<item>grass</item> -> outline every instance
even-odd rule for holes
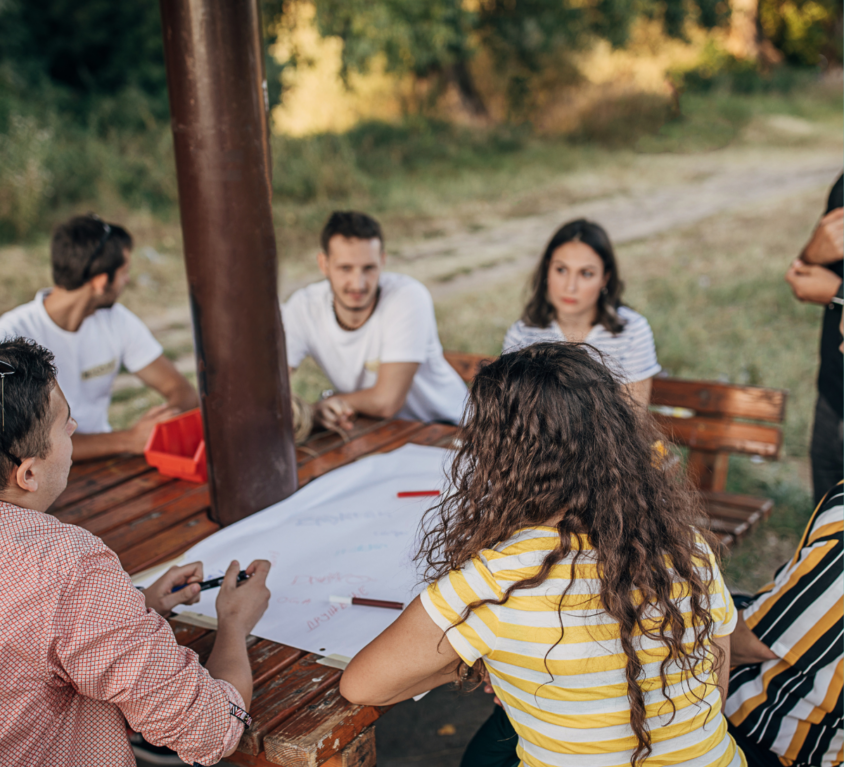
[[[397,271],[425,267],[403,252],[406,245],[454,233],[476,233],[505,221],[555,211],[585,200],[635,194],[644,181],[653,188],[706,175],[709,153],[727,145],[737,162],[745,152],[770,153],[773,163],[790,152],[841,150],[841,85],[812,83],[790,95],[773,93],[737,94],[722,90],[682,96],[681,115],[650,122],[665,105],[653,100],[607,108],[593,116],[601,142],[586,142],[582,136],[542,139],[521,128],[474,132],[438,123],[419,123],[400,126],[366,125],[347,135],[275,140],[275,216],[284,285],[314,278],[313,258],[318,230],[331,209],[364,208],[380,218]],[[618,251],[629,303],[648,318],[654,330],[660,362],[673,376],[713,378],[789,389],[783,462],[768,466],[737,457],[731,463],[730,489],[774,497],[776,504],[771,520],[734,551],[725,565],[729,581],[750,591],[763,583],[794,546],[811,510],[805,467],[817,361],[820,309],[795,302],[781,276],[819,214],[823,190],[812,190],[619,246]],[[172,159],[157,133],[142,145],[150,151],[142,163],[133,149],[131,173],[103,175],[98,184],[80,185],[77,197],[67,195],[37,221],[41,231],[70,213],[95,208],[106,218],[124,222],[136,238],[133,279],[123,302],[150,322],[172,360],[190,353],[181,235],[173,202],[165,205],[168,183],[161,169]],[[497,355],[506,329],[521,313],[527,275],[435,301],[443,347]],[[43,232],[0,248],[0,312],[29,299],[50,281],[47,237]],[[116,429],[129,424],[160,399],[128,382],[115,396],[110,417]],[[429,283],[434,287],[494,265],[486,256],[457,250],[437,255],[443,266]],[[330,385],[312,360],[305,360],[293,382],[294,391],[310,400]],[[92,163],[118,161],[116,151],[105,140],[86,145],[83,157]],[[147,203],[142,192],[124,199],[117,188],[134,177],[141,191],[148,180],[155,194]],[[145,163],[158,162],[156,173],[145,180]]]

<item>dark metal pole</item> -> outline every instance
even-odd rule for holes
[[[213,518],[225,526],[288,496],[298,487],[284,337],[277,294],[277,258],[271,208],[269,137],[263,46],[258,0],[160,0],[185,256],[198,362],[198,380],[206,439]]]

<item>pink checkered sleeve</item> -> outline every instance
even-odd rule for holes
[[[211,678],[192,650],[179,646],[167,622],[155,612],[147,610],[142,595],[136,590],[112,552],[102,552],[82,558],[59,601],[53,636],[60,637],[55,647],[55,671],[66,679],[84,696],[118,705],[132,729],[142,733],[149,742],[174,749],[187,763],[214,764],[238,742],[244,726],[230,714],[230,702],[243,707],[243,699],[229,683]]]

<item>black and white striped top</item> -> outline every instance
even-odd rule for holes
[[[614,371],[620,380],[627,384],[650,378],[661,370],[656,354],[653,334],[647,319],[625,305],[618,309],[619,316],[627,322],[621,333],[613,334],[601,324],[594,325],[584,341],[593,346],[606,355],[616,366]],[[503,354],[543,342],[567,341],[556,320],[544,328],[528,326],[523,320],[519,320],[510,327],[505,336],[503,347]]]
[[[725,709],[730,722],[747,738],[779,757],[784,765],[832,766],[842,764],[844,744],[842,677],[844,662],[844,544],[841,539],[844,528],[844,495],[840,482],[818,507],[809,524],[795,556],[776,573],[774,582],[760,591],[743,613],[747,625],[781,659],[736,667],[730,675],[730,692]]]

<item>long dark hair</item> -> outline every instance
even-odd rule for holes
[[[662,437],[652,419],[638,410],[606,367],[596,360],[597,350],[584,344],[540,343],[500,357],[480,370],[472,386],[459,449],[451,467],[452,492],[426,515],[418,560],[426,563],[425,582],[433,582],[464,565],[480,552],[509,539],[521,527],[544,524],[564,511],[556,526],[560,539],[534,575],[509,585],[500,600],[480,600],[468,606],[461,620],[481,604],[504,604],[515,590],[535,587],[545,581],[554,565],[574,552],[571,585],[577,577],[580,535],[587,535],[597,561],[602,608],[618,623],[626,667],[631,726],[638,743],[630,763],[636,766],[652,752],[642,687],[643,667],[637,653],[637,634],[658,641],[667,651],[660,667],[662,691],[669,704],[667,675],[679,667],[685,678],[704,684],[721,649],[710,644],[715,625],[709,609],[710,584],[715,576],[703,533],[694,530],[702,510],[696,493],[655,458],[652,445]],[[672,591],[679,581],[688,606],[683,609]],[[691,625],[687,627],[682,609],[689,611]],[[684,636],[689,627],[694,639]]]
[[[601,292],[598,299],[596,324],[600,323],[613,334],[619,334],[627,323],[618,315],[618,309],[622,304],[621,298],[624,286],[619,274],[617,263],[612,244],[605,230],[599,225],[585,219],[577,219],[562,226],[551,238],[534,272],[531,283],[531,296],[522,315],[522,320],[529,326],[543,328],[548,327],[555,318],[555,310],[548,298],[548,273],[552,257],[555,250],[568,242],[579,241],[589,246],[602,260],[604,271],[609,277],[605,290]]]

